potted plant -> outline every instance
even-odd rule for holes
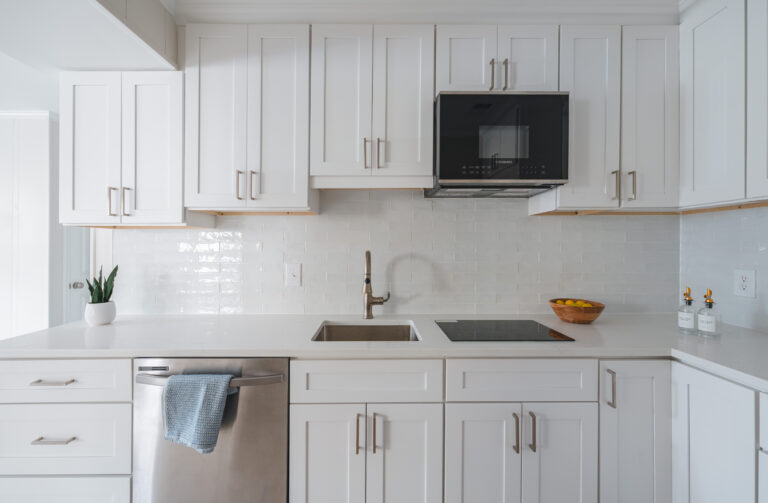
[[[87,323],[92,326],[110,324],[115,318],[116,314],[116,310],[114,302],[110,300],[113,292],[115,278],[117,273],[118,267],[116,266],[104,281],[101,267],[98,278],[94,277],[92,283],[86,278],[91,297],[90,302],[86,305],[84,318]]]

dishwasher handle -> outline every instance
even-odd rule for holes
[[[230,387],[232,388],[283,383],[285,379],[284,373],[274,374],[245,377],[239,377],[233,378],[230,382]],[[164,386],[170,377],[169,375],[162,375],[144,374],[140,373],[136,375],[135,382],[138,384],[142,384],[158,386]]]

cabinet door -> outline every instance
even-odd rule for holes
[[[670,361],[634,361],[618,360],[600,362],[601,395],[599,404],[600,416],[600,500],[618,503],[665,503],[670,501],[672,492],[671,475],[671,428]]]
[[[682,13],[680,29],[681,69],[681,205],[707,204],[743,199],[745,193],[745,0],[704,0],[694,4]]]
[[[61,72],[60,80],[60,222],[67,224],[116,224],[120,222],[119,208],[121,161],[121,76],[119,72]]]
[[[122,157],[121,212],[123,224],[179,223],[183,220],[182,183],[183,79],[181,72],[125,72],[122,76],[123,109],[122,118],[123,128]]]
[[[494,82],[497,72],[497,25],[438,25],[436,31],[436,92],[447,91],[478,91],[499,90]]]
[[[525,403],[523,407],[522,503],[598,503],[598,412],[596,403]]]
[[[289,502],[294,503],[359,503],[365,501],[365,481],[366,431],[365,404],[312,404],[312,405],[290,405]]]
[[[443,404],[368,404],[367,450],[366,503],[438,503],[442,503],[443,417]]]
[[[248,174],[247,178],[248,206],[258,208],[306,208],[308,204],[309,176],[309,25],[249,25],[248,30],[248,150],[247,154]]]
[[[372,25],[312,25],[311,102],[311,123],[312,131],[310,153],[310,175],[346,175],[357,176],[369,174],[372,166],[371,110],[372,102]]]
[[[621,153],[623,206],[630,207],[677,207],[679,197],[679,76],[678,26],[628,26],[623,28],[622,61],[622,147]]]
[[[189,24],[186,29],[186,91],[185,206],[196,208],[227,208],[244,207],[246,202],[246,180],[247,42],[247,27],[243,25]]]
[[[672,363],[673,502],[678,503],[694,502],[699,503],[727,502],[732,503],[751,503],[755,501],[756,454],[755,391],[678,363]]]
[[[375,144],[371,151],[373,156],[372,171],[375,176],[410,175],[431,176],[433,169],[432,161],[434,45],[434,29],[432,25],[375,25],[374,30],[373,53],[373,139]]]
[[[519,503],[521,496],[521,428],[522,406],[518,403],[476,403],[472,404],[445,404],[445,503],[458,503],[483,502],[488,503]]]
[[[751,198],[768,196],[768,3],[764,0],[748,0],[747,5],[747,65],[749,77],[747,81],[747,151],[746,156],[747,170],[747,197]],[[768,455],[762,455],[760,459],[768,457]]]
[[[554,92],[558,90],[558,79],[559,29],[558,25],[501,25],[498,29],[498,59],[501,64],[501,69],[497,84],[502,90],[519,91],[547,91]]]
[[[619,207],[620,179],[619,166],[621,31],[620,26],[562,26],[560,34],[560,91],[570,91],[569,138],[569,182],[559,189],[559,206],[565,208],[608,208]]]

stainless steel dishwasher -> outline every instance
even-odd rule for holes
[[[287,358],[204,359],[194,358],[167,359],[143,358],[134,360],[135,387],[134,392],[133,478],[133,503],[285,503],[287,499],[288,413],[288,380],[289,364]],[[237,376],[230,384],[239,390],[228,397],[217,445],[211,454],[200,454],[192,449],[166,441],[163,437],[162,396],[163,386],[170,374],[227,373]]]

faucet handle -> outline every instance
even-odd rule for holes
[[[391,297],[390,292],[387,292],[386,297],[382,298],[382,303],[384,303],[391,299],[389,298]]]

